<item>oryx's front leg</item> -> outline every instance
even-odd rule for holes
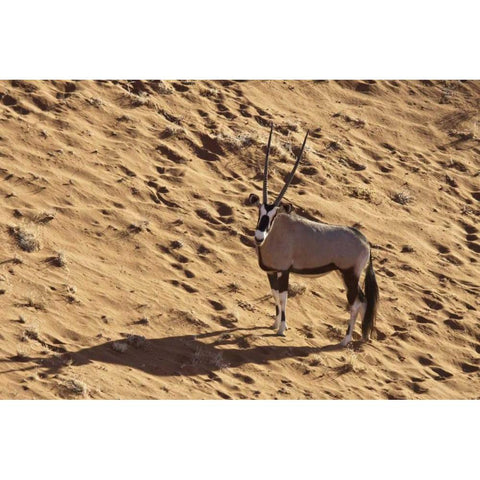
[[[276,272],[267,274],[271,288],[272,294],[275,302],[276,312],[276,318],[272,328],[275,329],[279,329],[281,320],[281,309],[279,293],[278,280],[278,276]]]
[[[278,273],[279,301],[280,299],[280,325],[277,332],[278,335],[283,336],[285,335],[285,330],[287,329],[286,320],[286,307],[288,294],[288,290],[289,272],[285,271]]]

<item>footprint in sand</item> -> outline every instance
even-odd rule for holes
[[[480,253],[480,245],[479,243],[471,242],[467,242],[467,246],[468,248],[476,253]]]
[[[199,290],[194,287],[193,287],[187,283],[183,282],[182,281],[181,285],[184,289],[185,290],[189,293],[197,293]]]
[[[417,323],[422,324],[435,324],[435,322],[424,317],[425,316],[419,315],[415,315],[415,317],[414,317]]]
[[[252,113],[249,112],[249,106],[245,104],[240,104],[239,109],[240,114],[244,117],[249,118],[253,117]]]
[[[433,298],[432,297],[432,292],[429,290],[424,290],[424,294],[428,295],[430,296],[423,297],[423,300],[431,310],[440,310],[444,308],[442,302],[437,299]]]
[[[171,85],[177,92],[183,93],[189,91],[189,87],[186,85],[180,83],[174,82],[172,82]]]
[[[209,223],[213,225],[220,225],[220,222],[213,217],[207,210],[203,209],[198,209],[194,211],[198,216]]]
[[[440,254],[445,254],[450,252],[450,249],[448,247],[441,244],[434,243],[434,245]]]
[[[161,144],[156,147],[157,152],[158,151],[168,159],[173,162],[179,164],[184,164],[188,163],[188,159],[187,159],[177,152],[175,151],[171,148],[166,145],[162,144]]]
[[[214,300],[210,300],[209,298],[209,302],[216,311],[221,311],[226,309],[226,307],[221,303]]]
[[[216,393],[223,399],[227,399],[225,400],[231,399],[231,396],[226,393],[219,390],[216,390]]]
[[[434,364],[432,363],[434,363],[432,359],[425,356],[419,356],[417,359],[420,364],[424,366],[429,366]]]
[[[221,219],[224,223],[229,224],[234,222],[233,214],[233,210],[228,204],[221,202],[215,202],[216,209],[218,214],[221,218]]]
[[[444,321],[444,324],[448,326],[450,329],[460,331],[465,330],[465,328],[461,323],[454,319],[451,318]]]
[[[439,376],[433,376],[434,379],[438,381],[442,381],[453,376],[453,374],[444,369],[440,367],[431,367],[431,370],[437,374]]]
[[[186,270],[185,268],[184,273],[187,278],[194,278],[195,276],[195,274],[191,271],[187,269]]]
[[[218,114],[230,120],[237,118],[237,116],[230,111],[224,104],[220,103],[218,105]]]
[[[388,163],[382,164],[380,164],[379,162],[378,167],[382,173],[389,173],[394,170],[394,166]]]
[[[414,392],[418,394],[423,394],[428,392],[428,388],[427,388],[423,386],[419,383],[417,381],[413,381],[411,385],[411,387]],[[421,381],[423,381],[422,379]]]
[[[476,372],[480,370],[480,367],[467,363],[461,363],[460,366],[461,367],[463,372],[468,373],[472,373]]]
[[[18,103],[16,99],[10,95],[6,94],[2,95],[1,93],[0,95],[0,99],[5,106],[13,106],[17,104]]]
[[[478,238],[479,238],[477,234],[467,234],[466,236],[466,240],[470,242],[472,242],[478,240]]]
[[[233,376],[236,378],[247,384],[254,384],[255,382],[255,380],[251,377],[250,376],[238,373],[234,374]]]

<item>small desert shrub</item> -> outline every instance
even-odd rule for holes
[[[126,340],[128,344],[138,349],[144,347],[146,343],[146,339],[144,336],[138,335],[128,335],[127,339]]]
[[[149,222],[148,220],[145,220],[133,223],[128,226],[128,232],[136,234],[148,230]]]
[[[91,97],[87,99],[86,98],[87,103],[97,108],[99,108],[103,105],[103,101],[100,98],[96,97]]]
[[[29,325],[24,331],[21,338],[22,341],[26,341],[28,339],[35,340],[39,340],[39,329],[38,325]]]
[[[204,97],[210,98],[211,97],[217,98],[223,96],[219,90],[215,88],[209,88],[204,88],[200,90],[200,95]]]
[[[66,258],[64,253],[62,252],[58,252],[57,254],[53,256],[48,258],[48,262],[52,265],[58,267],[65,267],[66,265]]]
[[[45,224],[49,222],[55,218],[56,216],[56,212],[54,211],[44,211],[35,216],[34,221],[37,223]]]
[[[151,104],[151,102],[149,98],[149,96],[146,92],[142,92],[138,95],[134,94],[130,94],[130,97],[132,106],[137,107]]]
[[[232,282],[227,285],[227,288],[229,292],[237,293],[240,289],[240,285],[236,282]]]
[[[410,203],[413,199],[411,195],[408,191],[402,191],[396,193],[392,195],[392,200],[397,203],[402,205],[406,205]]]
[[[255,139],[252,135],[248,134],[238,134],[234,135],[224,134],[221,133],[217,135],[216,134],[215,138],[221,146],[231,151],[238,151],[244,148],[247,148],[255,143]]]
[[[288,294],[289,298],[293,298],[298,295],[301,295],[305,293],[306,289],[305,285],[295,283],[291,283],[288,288]]]
[[[62,387],[69,393],[76,395],[85,395],[87,392],[87,387],[85,383],[81,381],[74,379],[69,379],[64,382],[63,381]]]
[[[32,232],[27,230],[22,226],[9,226],[9,232],[15,239],[19,247],[23,250],[27,252],[33,252],[40,249],[40,243],[36,236],[36,234]]]
[[[33,308],[36,310],[46,311],[46,306],[43,300],[41,299],[37,299],[35,295],[29,295],[25,297],[24,297],[22,302],[15,303],[17,307],[22,307]]]
[[[121,353],[125,353],[128,348],[128,347],[127,343],[120,341],[116,341],[112,343],[111,348],[115,351]]]
[[[154,82],[153,87],[156,91],[158,93],[162,95],[166,95],[173,94],[174,92],[173,88],[168,85],[163,81],[159,80]]]
[[[373,202],[375,198],[375,197],[374,193],[370,189],[363,187],[353,187],[350,192],[351,197],[367,201],[368,202]]]
[[[161,136],[161,138],[164,139],[172,137],[177,138],[182,137],[185,133],[185,131],[183,127],[177,126],[168,126],[162,131]]]

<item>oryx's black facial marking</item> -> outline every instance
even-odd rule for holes
[[[259,218],[256,229],[255,234],[255,240],[257,245],[261,245],[265,240],[267,236],[269,231],[273,225],[273,222],[278,212],[279,208],[272,204],[259,204]]]
[[[263,215],[261,218],[257,228],[258,230],[265,231],[267,228],[270,220],[268,216],[269,215]]]

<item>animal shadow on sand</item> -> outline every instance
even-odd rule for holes
[[[81,366],[96,362],[125,366],[139,370],[151,375],[164,376],[178,376],[211,375],[225,368],[233,368],[248,364],[266,365],[283,359],[307,357],[312,354],[341,349],[338,345],[330,345],[322,347],[278,345],[250,346],[251,333],[235,337],[234,332],[267,330],[263,327],[255,327],[247,329],[233,328],[196,335],[173,336],[149,339],[139,348],[130,345],[124,352],[116,351],[116,343],[125,342],[124,338],[109,341],[90,347],[44,357],[18,356],[3,360],[5,362],[26,363],[31,365],[14,370],[23,371],[39,368],[45,369],[45,375],[52,375],[61,371],[66,366]],[[255,333],[255,337],[271,337],[270,333],[264,335]],[[363,348],[357,342],[353,342],[353,349]]]

